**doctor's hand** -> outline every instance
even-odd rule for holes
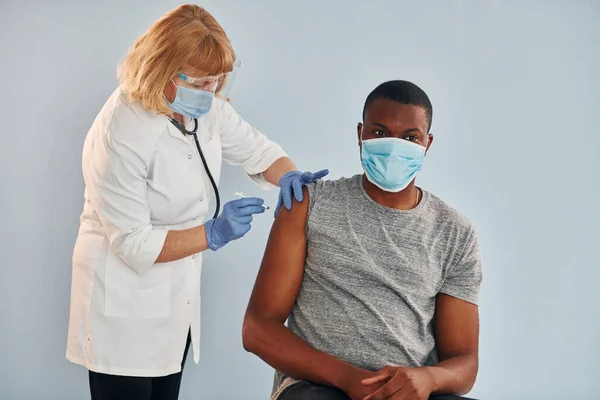
[[[330,172],[326,169],[313,173],[309,172],[291,171],[284,175],[279,182],[280,190],[278,202],[275,211],[275,215],[276,217],[282,205],[289,211],[292,207],[294,196],[298,202],[303,202],[303,186],[311,183],[327,175]]]
[[[261,205],[265,202],[259,198],[244,198],[231,201],[224,205],[223,211],[217,218],[209,220],[205,223],[205,227],[208,244],[211,250],[215,251],[222,247],[231,241],[239,238],[243,236],[251,229],[252,215],[262,213],[266,210]]]
[[[368,387],[376,384],[385,383],[380,388],[374,391],[363,400],[427,400],[432,392],[434,383],[432,378],[427,368],[385,367],[377,372],[375,376],[362,380],[362,384]]]

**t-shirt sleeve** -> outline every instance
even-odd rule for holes
[[[309,216],[316,203],[317,203],[321,193],[326,183],[329,182],[319,179],[309,184],[305,185],[307,189],[308,193],[309,201],[309,207],[308,214]]]
[[[308,199],[304,199],[309,201],[308,207],[307,218],[306,233],[308,238],[310,221],[312,212],[319,199],[321,193],[325,183],[321,178],[309,184],[305,185],[308,193]]]
[[[439,292],[474,304],[478,304],[480,290],[482,279],[482,267],[481,256],[477,237],[473,228],[471,228],[469,233],[466,237],[463,249],[456,262],[451,267]]]

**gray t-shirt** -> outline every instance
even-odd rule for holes
[[[435,196],[425,191],[418,206],[412,210],[404,211],[384,207],[369,197],[362,185],[362,174],[351,178],[317,182],[308,186],[309,198],[309,210],[306,229],[307,241],[307,252],[304,275],[300,291],[288,321],[288,327],[313,347],[359,367],[374,371],[388,365],[412,367],[436,364],[438,360],[434,337],[433,323],[437,293],[444,293],[471,303],[477,303],[482,276],[480,254],[474,230],[468,220]],[[282,374],[276,374],[274,389],[284,380]]]

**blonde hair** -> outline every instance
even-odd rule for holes
[[[182,67],[189,65],[209,76],[231,73],[235,60],[235,55],[231,44],[224,31],[212,15],[199,6],[188,4],[179,7],[166,14],[153,24],[147,32],[135,41],[119,68],[118,77],[121,90],[132,101],[151,111],[161,114],[167,114],[171,112],[163,95],[164,88],[172,77],[181,71]],[[222,80],[217,88],[217,93],[223,88],[224,80]]]

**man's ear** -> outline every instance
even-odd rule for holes
[[[426,155],[428,151],[433,142],[434,138],[433,134],[429,133],[427,137],[426,153]]]
[[[361,137],[363,124],[360,121],[357,125],[357,129],[358,143],[360,147],[361,141]]]

